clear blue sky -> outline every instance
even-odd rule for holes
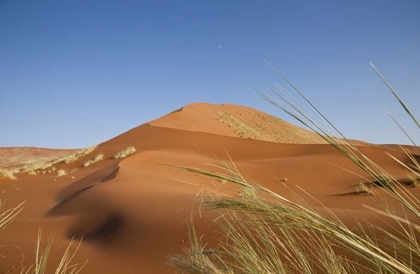
[[[349,137],[377,143],[408,143],[406,139],[386,114],[382,107],[389,109],[415,137],[420,143],[420,135],[370,66],[369,60],[377,66],[420,118],[420,0],[288,1],[206,1],[50,0],[0,0],[0,146],[29,146],[67,148],[83,147],[105,141],[130,129],[192,102],[230,103],[250,106],[276,115],[289,121],[293,121],[259,97],[252,89],[242,82],[242,78],[258,85],[259,77],[270,83],[282,82],[264,62],[263,58],[269,60],[297,86]]]

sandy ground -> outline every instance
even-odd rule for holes
[[[217,236],[213,213],[199,210],[200,193],[226,193],[233,196],[239,190],[230,184],[212,180],[168,167],[160,163],[218,170],[212,165],[215,156],[227,162],[232,160],[243,175],[287,197],[293,196],[277,179],[287,178],[286,186],[295,191],[300,191],[298,186],[349,222],[354,218],[371,218],[362,204],[376,206],[370,197],[355,194],[354,185],[370,178],[335,150],[311,133],[288,123],[270,118],[263,113],[246,107],[227,105],[193,104],[179,111],[133,129],[99,145],[94,152],[68,164],[57,164],[56,169],[74,170],[69,175],[58,177],[54,174],[35,175],[17,174],[17,180],[0,179],[1,189],[0,200],[7,199],[6,208],[26,201],[24,210],[0,235],[0,273],[20,273],[22,267],[29,267],[34,261],[35,240],[39,229],[43,228],[43,243],[47,243],[50,233],[54,232],[55,236],[48,273],[53,273],[54,266],[72,238],[84,239],[74,260],[82,264],[88,260],[82,273],[176,273],[167,263],[169,255],[182,253],[188,246],[188,219],[192,214],[199,234],[205,235],[203,240],[212,244]],[[372,147],[361,142],[360,150],[398,178],[406,176],[406,172],[385,153],[390,153],[405,163],[409,158],[403,153],[378,147]],[[127,146],[134,146],[137,152],[122,160],[111,159],[114,154]],[[85,168],[81,165],[98,153],[104,153],[105,159]],[[420,189],[412,188],[411,192],[419,198]]]

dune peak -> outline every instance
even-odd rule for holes
[[[196,102],[175,110],[164,116],[148,123],[152,126],[170,128],[188,131],[209,133],[218,135],[258,140],[283,143],[312,144],[325,144],[324,140],[316,134],[299,126],[294,125],[274,116],[255,109],[250,107],[223,103],[219,105],[201,102]]]

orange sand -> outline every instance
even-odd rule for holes
[[[57,164],[56,169],[77,170],[61,178],[53,174],[35,175],[17,174],[17,180],[0,179],[1,186],[0,199],[7,199],[6,207],[12,207],[26,200],[25,209],[0,235],[0,243],[5,246],[0,249],[0,273],[20,273],[20,268],[30,266],[34,261],[34,244],[40,225],[44,232],[44,243],[48,240],[49,233],[56,232],[53,248],[49,264],[50,274],[72,236],[84,239],[74,261],[82,263],[89,260],[82,273],[176,273],[167,263],[167,255],[181,253],[188,245],[188,229],[186,221],[192,212],[198,232],[207,236],[203,240],[211,242],[215,233],[214,215],[209,211],[198,215],[199,198],[196,194],[217,191],[235,193],[235,187],[167,167],[157,163],[187,166],[217,170],[209,165],[215,156],[228,162],[230,156],[243,175],[287,197],[291,197],[290,192],[274,178],[287,178],[286,184],[292,189],[298,191],[297,185],[336,213],[348,219],[369,216],[362,204],[376,205],[369,197],[355,195],[353,186],[363,180],[356,175],[367,176],[349,161],[311,132],[285,122],[274,119],[263,113],[247,107],[228,105],[214,105],[201,103],[187,106],[181,110],[140,126],[99,145],[95,151],[69,164]],[[405,171],[388,156],[382,147],[370,147],[367,143],[360,142],[360,150],[397,177],[405,177]],[[128,146],[134,146],[137,152],[122,161],[111,158],[113,154]],[[93,157],[98,153],[104,153],[105,159],[86,168],[82,167],[83,162]],[[408,162],[408,157],[401,152],[388,150],[402,162]],[[410,189],[419,198],[420,189]]]

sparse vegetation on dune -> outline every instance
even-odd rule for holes
[[[47,269],[47,265],[53,244],[54,234],[51,235],[48,242],[44,246],[42,243],[42,226],[39,230],[36,245],[35,260],[35,264],[31,266],[27,269],[22,269],[21,274],[42,274],[46,273]],[[87,262],[81,266],[77,263],[73,263],[74,257],[78,250],[80,246],[81,242],[80,241],[73,251],[71,250],[75,243],[75,240],[71,239],[69,244],[63,254],[60,261],[56,267],[54,273],[57,274],[76,274],[80,272],[83,268]]]
[[[76,160],[84,156],[89,154],[94,151],[97,147],[97,145],[89,147],[88,147],[84,149],[77,151],[74,153],[64,157],[61,160],[61,162],[68,163],[74,162]]]
[[[89,154],[95,150],[98,146],[92,146],[77,151],[68,155],[58,158],[54,160],[46,161],[41,161],[21,166],[3,169],[0,169],[0,178],[2,177],[13,178],[9,177],[11,173],[12,174],[26,173],[31,175],[40,174],[50,174],[56,171],[55,165],[60,164],[67,164],[75,161],[80,158]],[[8,174],[9,176],[3,176]]]
[[[14,180],[16,180],[16,176],[15,178],[14,173],[12,170],[4,169],[0,169],[0,178],[6,178]]]
[[[42,237],[42,228],[40,228],[38,235],[36,247],[35,258],[35,264],[27,269],[22,269],[20,274],[42,274],[46,273],[47,265],[53,242],[54,235],[52,235],[46,245],[43,246],[41,243]],[[72,251],[72,247],[76,241],[72,239],[66,249],[54,273],[59,274],[76,274],[80,272],[84,266],[84,265],[81,266],[77,263],[72,262],[77,251],[78,251],[81,242],[77,245],[74,251]],[[24,208],[23,206],[25,202],[20,204],[15,207],[4,210],[4,203],[0,200],[0,230],[5,229],[16,217]],[[24,259],[24,254],[22,254],[22,255]],[[20,265],[16,265],[17,268]],[[23,260],[20,262],[23,263]]]
[[[219,110],[217,110],[218,120],[234,130],[238,137],[272,142],[287,143],[312,144],[316,144],[327,143],[316,134],[312,132],[288,123],[283,120],[267,114],[265,113],[261,113],[257,111],[251,115],[247,115],[243,116],[241,112],[240,114],[235,116],[230,113]]]
[[[7,226],[23,209],[24,202],[13,208],[8,209],[4,209],[4,202],[0,200],[0,230],[2,230],[6,228]]]
[[[179,255],[171,257],[171,262],[181,273],[236,273],[366,273],[420,273],[420,244],[417,239],[420,234],[420,202],[410,191],[409,187],[416,186],[420,177],[420,165],[415,157],[407,152],[407,156],[413,161],[409,165],[393,158],[407,170],[409,176],[403,180],[394,178],[365,155],[338,131],[310,101],[286,79],[280,74],[320,117],[314,117],[304,111],[288,92],[278,86],[278,92],[270,88],[280,98],[276,99],[255,88],[264,98],[310,128],[366,173],[370,181],[356,186],[356,193],[372,196],[382,210],[367,207],[367,209],[393,223],[400,230],[388,230],[366,222],[360,223],[355,227],[347,227],[329,208],[316,208],[296,193],[294,202],[260,185],[247,181],[234,166],[222,164],[220,173],[186,167],[175,167],[183,170],[227,182],[242,188],[238,197],[233,197],[213,194],[203,197],[203,207],[218,213],[217,221],[225,238],[213,249],[202,243],[192,224],[190,231],[190,247],[185,255]],[[397,214],[391,206],[372,193],[372,187],[379,187],[387,193],[387,197],[397,202],[404,210],[404,214]],[[397,99],[420,129],[420,124],[381,74],[377,71]],[[333,129],[329,130],[319,120],[326,122]],[[331,130],[336,131],[340,139],[333,135]]]
[[[97,155],[96,155],[94,159],[92,159],[88,160],[83,163],[83,167],[87,167],[88,166],[104,159],[104,155],[101,153]]]
[[[124,158],[131,154],[132,154],[137,151],[136,150],[133,146],[129,146],[131,147],[126,147],[126,148],[120,151],[113,156],[114,159],[119,159]]]
[[[372,186],[371,188],[370,184],[362,183],[360,183],[355,186],[357,195],[358,194],[361,195],[373,196],[374,195],[372,191]]]
[[[67,175],[67,172],[63,169],[61,169],[57,171],[57,177],[61,177],[62,176]]]

